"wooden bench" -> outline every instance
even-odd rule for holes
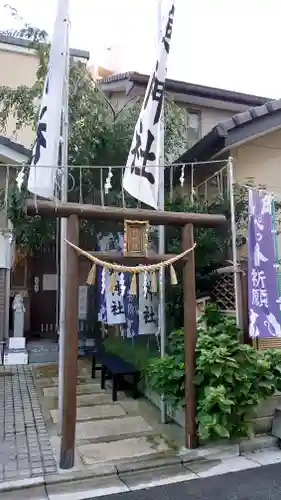
[[[96,362],[97,357],[99,361],[101,366],[101,389],[105,389],[105,381],[108,379],[112,379],[112,400],[117,402],[117,391],[121,389],[124,382],[124,376],[132,376],[132,395],[133,399],[137,399],[138,395],[138,385],[140,378],[140,371],[134,367],[131,363],[127,362],[118,356],[102,352],[93,357],[92,370],[92,378],[95,378]]]

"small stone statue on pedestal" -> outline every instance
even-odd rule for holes
[[[24,336],[24,316],[25,310],[23,298],[20,293],[15,295],[12,306],[13,310],[13,316],[14,320],[13,329],[13,337],[9,338],[9,345],[8,349],[4,353],[4,365],[24,364],[28,364],[28,354],[26,348],[26,340]]]
[[[23,337],[24,335],[24,317],[25,309],[22,295],[20,294],[16,294],[14,298],[13,304],[12,306],[14,313],[13,318],[14,316],[14,320],[13,329],[14,337]]]

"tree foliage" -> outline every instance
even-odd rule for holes
[[[105,180],[107,168],[101,175],[101,168],[88,168],[78,169],[73,166],[125,166],[142,100],[141,95],[128,102],[121,110],[117,110],[96,83],[83,62],[71,57],[69,76],[69,153],[68,162],[71,167],[69,179],[69,200],[91,203],[101,203],[101,185]],[[30,42],[30,48],[36,51],[39,63],[35,83],[31,88],[24,86],[13,88],[0,85],[0,131],[6,132],[9,118],[12,114],[15,120],[15,134],[24,127],[30,126],[35,130],[38,113],[47,67],[49,48],[47,32],[25,24],[22,30],[15,32],[10,30],[7,34],[26,39]],[[9,194],[8,215],[14,226],[18,243],[25,247],[26,253],[32,253],[40,245],[55,236],[53,225],[42,221],[42,231],[40,227],[40,217],[34,220],[26,216],[23,208],[27,193],[23,190],[21,197],[17,192],[15,185],[11,185]],[[167,97],[165,107],[165,154],[170,160],[179,154],[186,142],[185,112]],[[120,189],[122,169],[114,177],[114,188],[107,198],[107,204],[122,203]],[[88,225],[84,222],[83,226],[86,230]]]
[[[211,296],[213,286],[218,278],[217,269],[227,262],[232,262],[232,241],[230,203],[228,192],[222,196],[215,196],[210,200],[206,201],[195,197],[192,202],[189,197],[178,196],[172,201],[166,203],[166,209],[172,211],[217,214],[225,215],[227,223],[223,226],[218,228],[206,228],[194,227],[194,238],[196,242],[195,255],[196,283],[196,297]],[[168,331],[181,328],[183,324],[184,307],[183,298],[183,281],[181,273],[178,273],[178,285],[171,287],[167,287],[166,300]],[[234,188],[235,205],[236,209],[237,247],[245,243],[245,231],[247,226],[248,214],[248,192],[247,188],[236,184]],[[181,243],[181,236],[179,228],[169,227],[166,231],[166,241],[168,251],[175,254],[180,253]]]

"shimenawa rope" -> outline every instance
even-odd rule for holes
[[[165,261],[158,263],[149,265],[129,266],[125,266],[111,263],[103,261],[87,252],[81,249],[66,239],[65,241],[80,254],[83,255],[96,264],[116,272],[129,272],[134,274],[138,274],[144,272],[151,272],[159,270],[162,267],[167,267],[178,261],[184,257],[189,253],[195,249],[196,243],[190,248],[186,250],[180,254],[169,259]]]

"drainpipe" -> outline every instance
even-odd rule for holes
[[[8,230],[6,234],[5,239],[7,239],[6,254],[6,260],[7,266],[5,274],[5,298],[4,321],[4,340],[8,340],[9,336],[9,321],[10,299],[11,279],[12,257],[13,253],[15,250],[15,245],[12,239],[12,226],[10,221],[8,221]]]

